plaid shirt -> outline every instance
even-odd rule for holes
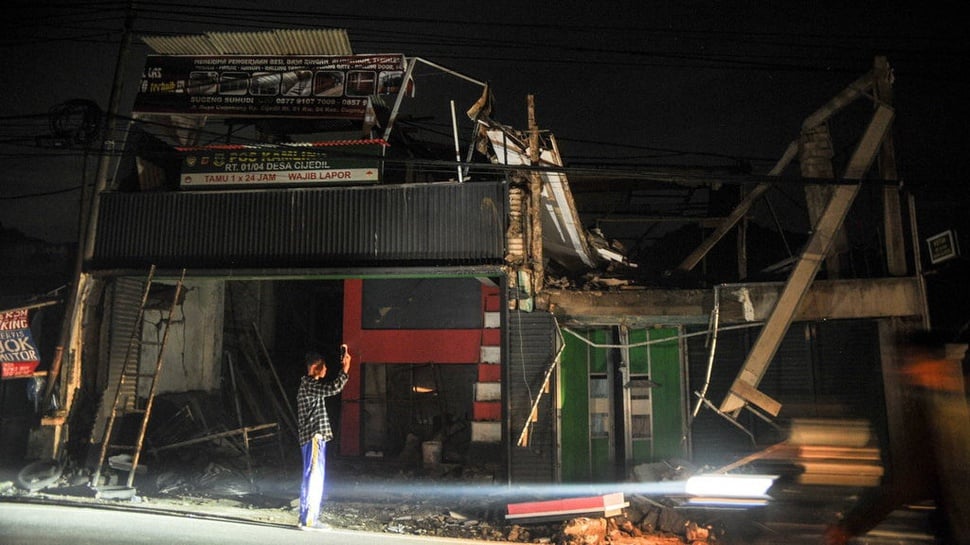
[[[314,435],[318,433],[322,435],[324,440],[329,442],[333,437],[333,433],[325,405],[325,398],[339,394],[347,382],[349,377],[341,370],[333,380],[318,380],[309,376],[303,376],[297,393],[298,439],[301,445],[305,444],[311,440]]]

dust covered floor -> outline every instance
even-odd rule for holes
[[[654,501],[630,499],[630,507],[618,516],[607,518],[594,516],[563,520],[511,522],[505,519],[508,503],[544,499],[497,482],[492,468],[440,463],[430,467],[398,464],[386,461],[331,459],[327,464],[327,496],[321,519],[333,527],[355,531],[422,536],[434,536],[491,541],[544,543],[672,543],[725,542],[723,529],[689,520],[676,509],[662,507]],[[157,510],[199,516],[208,516],[286,526],[297,524],[300,478],[298,464],[262,465],[253,469],[225,466],[225,458],[178,460],[170,456],[168,462],[149,465],[136,477],[134,498],[111,500],[95,498],[88,472],[67,467],[57,481],[40,490],[28,491],[10,481],[0,482],[0,496],[19,496],[22,500],[107,505],[121,508]],[[108,484],[123,480],[127,473],[108,471]]]

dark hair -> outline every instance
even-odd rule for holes
[[[309,367],[313,364],[318,361],[323,361],[323,356],[319,352],[313,351],[308,351],[305,355],[304,360],[305,366]]]

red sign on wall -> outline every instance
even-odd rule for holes
[[[40,359],[29,328],[28,309],[19,309],[11,311],[0,313],[0,378],[7,379],[31,377],[39,364]]]

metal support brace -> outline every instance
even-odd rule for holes
[[[393,106],[388,123],[383,134],[383,140],[388,141],[399,112],[400,107],[404,97],[407,92],[416,64],[420,62],[446,73],[450,74],[458,78],[483,87],[488,85],[484,82],[480,81],[435,63],[419,57],[412,57],[408,63],[403,78],[403,83],[398,93]]]

